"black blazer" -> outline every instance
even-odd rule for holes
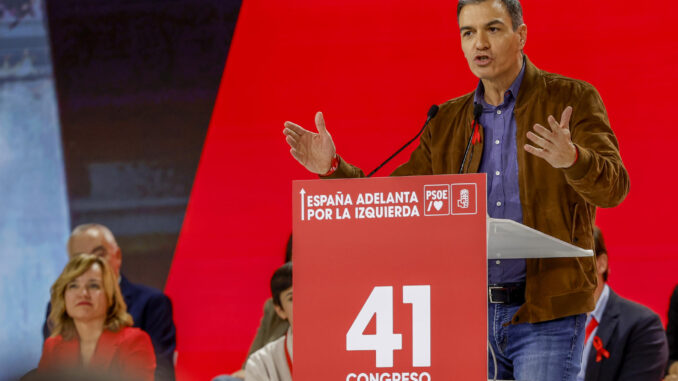
[[[666,331],[669,344],[669,367],[673,362],[678,361],[678,286],[676,286],[672,295],[670,301]]]
[[[602,340],[603,346],[610,354],[609,358],[603,357],[600,362],[596,362],[596,350],[592,346],[587,361],[587,367],[585,377],[585,381],[661,381],[664,375],[668,358],[668,347],[665,333],[660,318],[652,311],[646,307],[621,297],[610,289],[610,293],[603,317],[595,334]]]

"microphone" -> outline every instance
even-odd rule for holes
[[[416,140],[423,131],[430,121],[430,120],[434,118],[437,113],[439,109],[439,106],[434,104],[429,109],[427,114],[427,118],[423,126],[416,136],[409,141],[381,164],[367,175],[367,177],[371,177],[375,173],[398,154],[415,140]],[[482,106],[481,109],[482,112]]]
[[[427,118],[426,122],[430,121],[430,119],[434,118],[437,113],[439,109],[439,106],[434,104],[430,107],[428,112],[427,114]]]
[[[480,115],[482,114],[483,108],[481,104],[477,103],[475,103],[474,106],[473,116],[475,121],[479,121]]]
[[[463,169],[465,165],[470,146],[476,129],[479,122],[480,115],[481,115],[483,110],[483,106],[478,103],[474,103],[473,116],[473,121],[471,134],[467,143],[462,163],[459,170],[459,174],[463,174]],[[471,152],[471,156],[469,158],[469,162],[473,156]]]

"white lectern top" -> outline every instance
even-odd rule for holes
[[[531,228],[511,220],[491,218],[487,217],[487,236],[488,234],[487,255],[487,259],[507,259],[540,258],[585,257],[589,257],[593,256],[593,251],[580,248]]]

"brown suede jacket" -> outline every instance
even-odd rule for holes
[[[514,112],[517,125],[517,137],[520,197],[524,224],[564,241],[586,249],[593,249],[593,229],[597,207],[613,207],[622,202],[629,190],[629,177],[620,157],[617,139],[611,129],[604,105],[596,89],[588,83],[539,70],[525,57],[526,65]],[[528,322],[535,323],[591,311],[595,308],[593,292],[596,287],[595,259],[591,258],[559,258],[555,259],[526,259],[526,301],[511,320],[513,324]],[[409,161],[396,169],[392,176],[447,174],[458,173],[470,133],[473,116],[473,92],[442,104],[437,115],[423,132],[419,145],[412,154]],[[565,169],[555,169],[544,160],[528,153],[522,148],[528,141],[526,135],[536,122],[548,127],[547,116],[552,115],[559,120],[562,112],[568,105],[574,107],[570,122],[571,137],[579,152],[578,159],[572,167]],[[341,160],[339,167],[331,177],[343,178],[365,176],[360,169]],[[463,172],[474,173],[479,170],[484,141],[472,147],[473,155]]]

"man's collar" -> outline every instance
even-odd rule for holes
[[[530,98],[538,96],[539,92],[533,91],[533,90],[545,85],[543,80],[541,71],[530,61],[527,55],[523,55],[524,59],[524,75],[520,88],[525,89],[516,96],[516,103],[514,112],[520,112],[522,108],[530,106],[533,100]]]
[[[597,302],[594,311],[590,314],[600,323],[602,320],[609,298],[610,293],[610,289],[608,285],[604,283],[603,290]]]
[[[509,88],[509,90],[516,100],[524,77],[526,64],[526,58],[527,57],[523,56],[523,61],[521,69],[518,75],[512,84]]]
[[[512,96],[514,100],[518,100],[517,99],[522,82],[525,75],[527,58],[524,54],[523,56],[523,60],[521,69],[517,76],[511,85],[507,90],[504,95],[504,100],[502,104],[506,102],[508,93],[509,98],[508,99]],[[484,86],[482,80],[479,80],[476,90],[474,94],[474,103],[479,103],[485,106],[489,105],[484,101]]]

